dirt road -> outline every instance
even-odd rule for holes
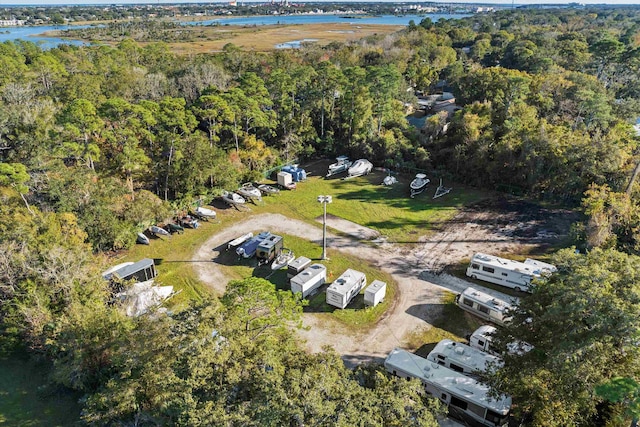
[[[430,327],[429,320],[437,317],[442,307],[441,300],[444,289],[460,293],[470,283],[442,272],[445,266],[470,258],[477,251],[495,254],[520,252],[534,246],[551,243],[563,235],[571,221],[569,213],[559,211],[533,215],[525,209],[518,212],[507,211],[500,214],[482,207],[464,210],[432,236],[419,239],[419,244],[391,244],[382,239],[372,240],[380,244],[363,244],[358,239],[327,233],[327,247],[349,253],[360,258],[370,260],[380,269],[390,274],[399,285],[396,300],[375,327],[363,334],[349,335],[315,313],[304,313],[304,324],[310,328],[299,332],[311,352],[319,351],[326,345],[333,347],[350,366],[363,361],[382,361],[394,347],[404,347],[410,334]],[[196,253],[196,260],[215,260],[209,263],[195,263],[200,279],[221,295],[228,281],[215,261],[218,251],[223,250],[227,242],[249,230],[267,229],[298,236],[321,244],[322,228],[276,214],[264,214],[250,217],[211,237]],[[363,235],[363,227],[338,218],[328,218],[327,225],[348,235]],[[484,289],[489,293],[502,298],[511,298],[494,290]],[[518,230],[528,229],[528,236],[518,236]]]

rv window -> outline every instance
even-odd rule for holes
[[[482,269],[482,270],[490,273],[494,273],[495,271],[495,269],[490,267],[483,266]]]
[[[393,370],[393,375],[397,376],[397,374],[396,370]]]
[[[450,366],[451,369],[458,372],[463,373],[464,371],[465,370],[461,367],[455,364],[451,363]]]
[[[490,309],[486,307],[481,305],[478,305],[478,309],[481,313],[482,312],[486,314],[489,314]]]
[[[445,401],[446,401],[447,397],[446,393],[442,393],[441,395],[441,399]]]
[[[503,272],[502,275],[502,276],[506,276],[504,277],[508,276],[508,274]]]
[[[471,265],[472,269],[478,270],[480,268],[478,264],[476,264],[472,263]]]
[[[437,355],[437,358],[443,360],[445,360],[445,357],[442,355]]]
[[[478,345],[482,347],[484,347],[485,343],[484,341],[480,340],[478,340]]]
[[[468,306],[473,307],[473,301],[471,300],[469,300],[465,298],[463,300],[463,304],[467,305]]]
[[[450,404],[457,407],[462,409],[465,410],[467,409],[467,402],[464,401],[452,395]]]

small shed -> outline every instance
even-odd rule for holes
[[[374,307],[381,302],[382,302],[386,294],[386,283],[378,280],[374,280],[365,290],[364,295],[364,301],[365,305]]]
[[[321,264],[313,264],[292,278],[290,282],[291,286],[291,291],[294,293],[301,293],[303,298],[305,298],[310,295],[325,283],[326,279],[326,267]]]
[[[114,279],[129,280],[134,279],[138,282],[143,282],[154,279],[157,275],[154,260],[149,258],[146,258],[134,263],[125,265],[120,268],[107,274],[103,274],[103,277],[108,280]]]
[[[309,258],[302,256],[297,258],[288,264],[287,274],[287,278],[290,279],[297,275],[310,265],[311,261]]]
[[[287,188],[289,188],[293,183],[293,178],[291,174],[290,173],[281,171],[277,175],[277,183],[281,186]]]

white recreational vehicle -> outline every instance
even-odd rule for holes
[[[313,264],[292,278],[290,282],[292,293],[300,292],[302,294],[302,298],[305,298],[316,290],[326,282],[326,267],[321,264]]]
[[[364,273],[350,269],[348,269],[330,285],[326,292],[326,300],[327,304],[343,309],[350,303],[355,296],[359,294],[359,293],[366,284],[366,277]]]
[[[502,366],[503,362],[499,357],[489,354],[465,344],[446,339],[439,342],[427,357],[427,359],[438,364],[464,374],[472,374],[480,372],[490,372]]]
[[[521,262],[481,253],[476,253],[473,257],[466,271],[466,275],[471,278],[481,280],[511,288],[517,291],[531,291],[532,284],[532,280],[541,278],[544,275],[556,271],[556,267],[550,264],[527,258],[525,262]]]
[[[449,415],[485,426],[507,426],[511,402],[511,398],[504,395],[496,399],[490,396],[489,387],[467,376],[404,350],[396,348],[389,354],[384,363],[386,370],[395,375],[405,379],[417,378],[422,381],[428,394],[438,398],[449,407]]]
[[[510,303],[483,292],[479,291],[472,287],[468,287],[460,294],[456,296],[456,302],[459,307],[479,317],[502,326],[512,318],[506,313],[515,308]]]
[[[482,325],[469,336],[469,346],[476,348],[495,355],[499,355],[492,346],[493,336],[497,330],[496,328],[490,325]],[[507,350],[509,354],[516,355],[522,355],[530,351],[534,348],[531,344],[522,341],[516,340],[507,344]]]

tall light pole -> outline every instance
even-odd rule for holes
[[[332,196],[326,195],[321,195],[316,198],[318,202],[323,204],[323,247],[321,260],[327,260],[326,253],[326,205],[332,202]]]

